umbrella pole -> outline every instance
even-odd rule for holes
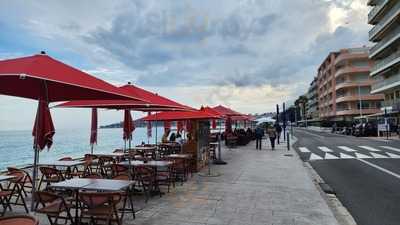
[[[32,191],[31,208],[31,212],[35,211],[34,210],[35,204],[35,196],[37,181],[37,167],[39,155],[38,138],[38,134],[40,121],[39,121],[41,117],[40,116],[40,109],[39,111],[40,105],[40,99],[38,103],[37,113],[35,121],[35,128],[34,147],[34,160],[33,164],[32,181]]]
[[[157,138],[158,132],[157,131],[158,129],[157,124],[158,126],[158,121],[156,121],[155,129],[156,127],[155,132],[155,144],[157,147]]]
[[[94,144],[91,144],[91,154],[93,154],[94,150]]]

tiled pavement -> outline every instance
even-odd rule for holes
[[[256,151],[254,141],[246,146],[229,150],[224,148],[224,159],[229,164],[212,166],[212,172],[218,172],[222,176],[209,178],[196,175],[183,185],[178,184],[176,188],[162,197],[153,197],[146,205],[141,200],[137,203],[141,209],[137,213],[135,221],[130,215],[124,218],[124,224],[149,225],[262,225],[337,225],[336,220],[330,210],[313,183],[306,168],[293,150],[289,152],[293,156],[284,156],[288,153],[285,146],[280,144],[275,151],[268,150]],[[47,224],[46,218],[41,218],[43,224]]]

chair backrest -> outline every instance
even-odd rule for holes
[[[88,174],[84,175],[84,178],[98,179],[102,179],[104,177],[102,175],[98,174]]]
[[[12,183],[22,183],[24,180],[26,176],[26,173],[22,171],[18,171],[14,170],[11,172],[6,173],[8,174],[6,175],[11,176],[15,177],[10,180],[8,180]]]
[[[53,202],[61,198],[60,196],[52,192],[46,191],[36,191],[35,194],[36,194],[36,198],[40,203],[44,204],[48,203]]]
[[[72,157],[62,157],[64,158],[61,158],[57,161],[73,161]]]
[[[91,154],[85,154],[84,156],[84,160],[88,159],[92,159],[93,160],[99,158],[95,155]]]
[[[32,216],[26,215],[18,215],[18,216],[0,217],[0,224],[19,225],[37,225],[39,224],[39,220]]]
[[[113,161],[115,160],[111,157],[107,156],[100,156],[99,159],[99,164],[102,165],[109,163],[115,162]]]
[[[62,179],[63,179],[63,177],[61,171],[55,168],[51,167],[40,167],[39,169],[42,174],[47,178],[55,177],[56,176]]]
[[[128,175],[124,174],[119,174],[121,175],[117,175],[112,178],[114,180],[130,180],[130,177]]]
[[[116,149],[112,152],[115,153],[122,153],[125,151],[122,149]]]
[[[121,199],[121,194],[116,192],[79,192],[79,198],[80,202],[84,204],[87,208],[91,209],[99,207],[113,207],[117,204],[118,204]]]

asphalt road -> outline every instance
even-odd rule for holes
[[[375,140],[312,131],[299,128],[294,132],[299,141],[294,145],[302,160],[309,161],[312,166],[325,182],[331,186],[344,206],[345,206],[355,219],[358,225],[400,225],[400,141],[392,141],[390,142]]]

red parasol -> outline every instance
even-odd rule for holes
[[[164,121],[164,133],[168,133],[171,129],[171,125],[170,121]]]
[[[90,141],[91,147],[91,151],[93,155],[93,147],[97,142],[97,137],[98,121],[98,117],[97,110],[96,108],[92,108],[92,113],[91,130]]]
[[[123,139],[126,140],[131,140],[132,138],[132,132],[134,131],[134,127],[131,115],[129,110],[124,110],[124,114],[123,131]]]
[[[167,121],[188,120],[201,120],[201,119],[205,120],[210,119],[218,119],[219,117],[215,115],[210,114],[206,112],[198,110],[194,111],[170,111],[153,114],[153,115],[142,118],[143,120],[150,121]]]
[[[39,100],[43,102],[39,104],[36,118],[38,122],[34,133],[35,137],[35,151],[33,171],[33,192],[35,192],[37,173],[38,151],[46,146],[49,146],[51,142],[51,136],[54,135],[54,129],[49,125],[52,124],[49,110],[48,109],[48,103],[52,102],[74,100],[101,99],[138,99],[128,95],[121,90],[110,84],[52,58],[46,55],[43,51],[41,55],[37,55],[0,61],[0,94]],[[34,201],[32,201],[31,209],[33,209]]]
[[[40,151],[41,150],[45,148],[45,147],[50,148],[53,142],[52,138],[55,133],[55,131],[50,112],[47,102],[43,100],[39,100],[38,107],[38,111],[36,116],[32,134],[35,138],[34,139],[34,146],[38,146]]]

